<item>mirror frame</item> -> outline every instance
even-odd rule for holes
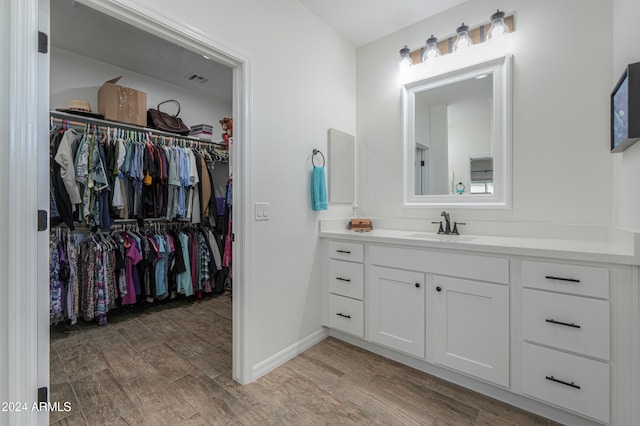
[[[432,63],[423,63],[412,66],[403,76],[402,92],[404,163],[404,207],[433,208],[487,208],[506,209],[511,207],[511,161],[512,139],[511,134],[512,122],[511,55],[482,50],[480,45],[462,53],[476,55],[462,55],[452,54],[441,57]],[[494,169],[494,194],[432,195],[415,195],[414,161],[415,151],[415,96],[418,92],[455,83],[489,73],[493,74],[492,149]]]

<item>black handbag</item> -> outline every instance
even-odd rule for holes
[[[182,135],[189,135],[191,129],[178,117],[181,108],[179,102],[175,100],[168,100],[158,104],[156,109],[149,108],[147,112],[147,126],[150,128]],[[178,109],[177,113],[173,115],[160,111],[160,105],[170,102],[176,103]]]

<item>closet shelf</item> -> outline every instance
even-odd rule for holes
[[[102,127],[117,128],[135,131],[138,132],[178,139],[201,144],[212,145],[225,146],[225,141],[214,142],[201,139],[190,136],[184,136],[173,133],[162,131],[155,129],[101,119],[86,117],[60,111],[50,110],[50,116],[60,120],[67,120],[70,125],[79,126],[84,126],[87,124],[92,124]]]

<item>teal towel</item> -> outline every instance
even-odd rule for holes
[[[327,210],[328,207],[325,174],[324,167],[314,166],[312,174],[311,191],[312,205],[312,209],[316,211],[321,210]]]

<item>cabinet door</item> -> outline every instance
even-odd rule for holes
[[[434,358],[437,363],[500,385],[509,387],[509,290],[508,286],[459,279],[435,276],[433,289],[428,290],[433,293],[434,303],[433,333],[434,339]]]
[[[425,352],[425,302],[424,289],[425,277],[423,273],[377,267],[369,267],[367,271],[365,295],[366,322],[365,327],[368,340],[381,344],[417,357],[424,358]]]

